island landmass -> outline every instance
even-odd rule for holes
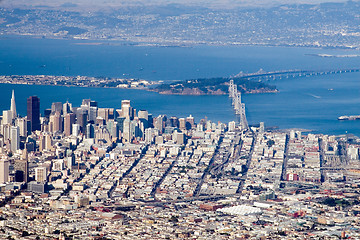
[[[261,93],[278,92],[276,86],[266,83],[257,81],[249,80],[241,77],[233,78],[220,77],[216,78],[204,78],[172,82],[174,83],[166,83],[159,85],[149,90],[162,94],[185,95],[224,95],[228,94],[229,82],[232,78],[237,86],[239,91],[242,93]]]
[[[0,83],[9,84],[43,85],[57,86],[80,87],[116,88],[129,89],[138,89],[156,92],[162,94],[185,95],[223,95],[228,94],[228,82],[233,79],[242,93],[254,93],[277,92],[276,86],[261,82],[257,82],[252,80],[248,80],[244,78],[227,78],[223,77],[215,78],[205,78],[189,80],[179,81],[167,84],[156,81],[151,81],[140,79],[132,79],[110,78],[106,77],[68,76],[33,75],[12,75],[10,76],[0,76]]]

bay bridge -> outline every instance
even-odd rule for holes
[[[234,84],[234,80],[230,80],[229,87],[229,96],[232,100],[232,104],[234,108],[237,120],[237,122],[239,125],[241,130],[246,130],[249,128],[248,123],[246,118],[245,109],[245,104],[241,102],[241,92],[237,90],[237,86],[238,85]]]
[[[233,77],[234,78],[241,78],[249,80],[253,80],[264,81],[274,80],[286,78],[307,77],[316,76],[335,74],[349,73],[360,72],[360,69],[354,69],[356,68],[352,69],[348,69],[328,70],[318,70],[320,71],[312,70],[296,70],[298,69],[291,70],[287,70],[277,71],[267,72],[262,69],[261,68],[258,72],[252,73],[245,73],[241,72]]]

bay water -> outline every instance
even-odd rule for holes
[[[0,36],[0,75],[39,75],[94,76],[138,78],[154,81],[169,81],[191,79],[205,77],[225,77],[237,74],[241,71],[250,73],[263,69],[267,71],[298,69],[315,71],[356,68],[360,67],[360,51],[356,50],[247,46],[208,46],[174,47],[139,46],[121,42],[42,39],[12,36]],[[343,134],[347,132],[360,136],[360,121],[338,121],[337,117],[344,115],[360,115],[360,73],[346,73],[311,77],[285,78],[268,82],[279,89],[279,93],[251,94],[243,95],[243,101],[246,105],[247,120],[251,124],[258,124],[261,120],[268,126],[277,126],[281,128],[302,128],[328,134]],[[52,102],[69,100],[75,106],[79,106],[82,99],[89,98],[98,102],[100,107],[109,107],[120,108],[122,99],[130,99],[135,109],[146,109],[154,115],[164,114],[171,116],[185,117],[192,114],[197,121],[206,116],[209,120],[227,122],[234,120],[235,116],[228,96],[185,96],[165,95],[139,90],[112,89],[0,84],[0,110],[6,110],[10,108],[11,89],[15,90],[16,101],[19,114],[26,115],[26,97],[33,95],[39,96],[41,101],[41,109],[50,108]],[[315,54],[328,54],[336,57],[319,57]]]

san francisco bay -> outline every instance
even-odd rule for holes
[[[234,75],[241,71],[246,72],[256,72],[261,68],[268,71],[295,69],[314,70],[324,70],[358,68],[360,50],[355,50],[244,46],[200,46],[171,48],[167,47],[137,46],[116,42],[99,42],[100,44],[84,44],[92,41],[36,39],[2,36],[0,40],[0,75],[49,75],[125,77],[152,80],[180,80],[204,77],[213,77]],[[277,126],[281,128],[303,128],[330,134],[343,134],[347,132],[360,136],[360,121],[338,121],[337,117],[344,115],[360,115],[360,73],[346,73],[302,78],[287,78],[269,82],[279,89],[279,93],[243,95],[243,100],[246,104],[248,120],[250,124],[257,124],[263,120],[267,126]],[[213,121],[229,122],[235,119],[228,96],[188,96],[160,95],[156,93],[136,90],[64,87],[17,85],[1,84],[0,106],[1,110],[9,109],[10,105],[11,90],[15,89],[18,112],[22,115],[26,115],[26,98],[31,95],[40,96],[42,109],[49,108],[52,102],[69,100],[76,106],[81,104],[81,99],[88,98],[98,101],[100,107],[120,107],[121,99],[130,99],[136,109],[146,109],[155,115],[162,114],[184,117],[193,114],[197,120],[206,116]],[[319,58],[318,54],[328,54]]]

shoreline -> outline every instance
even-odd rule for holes
[[[55,40],[76,41],[87,41],[90,43],[73,43],[76,45],[91,45],[89,46],[107,45],[118,42],[119,45],[130,45],[136,47],[177,47],[181,48],[185,47],[206,46],[221,47],[219,46],[230,47],[269,47],[300,48],[318,49],[329,50],[351,50],[358,51],[360,50],[360,46],[355,47],[351,46],[323,46],[313,45],[287,44],[276,44],[254,43],[228,42],[221,43],[211,42],[201,42],[195,41],[191,43],[185,41],[183,42],[146,42],[138,41],[127,39],[115,39],[87,38],[65,37],[49,36],[30,34],[23,34],[9,35],[0,33],[0,39],[3,37],[41,39]],[[94,43],[91,42],[94,41]]]
[[[47,86],[77,87],[88,88],[103,88],[120,89],[139,90],[143,90],[156,93],[163,95],[195,96],[202,96],[229,95],[225,92],[218,92],[202,93],[197,91],[176,93],[167,92],[163,92],[157,91],[152,87],[160,84],[159,82],[151,81],[140,79],[132,79],[110,78],[103,78],[83,76],[65,76],[43,75],[4,75],[0,77],[0,84],[28,85]],[[276,93],[280,92],[276,88],[275,90],[263,91],[250,91],[244,93],[246,94]]]

